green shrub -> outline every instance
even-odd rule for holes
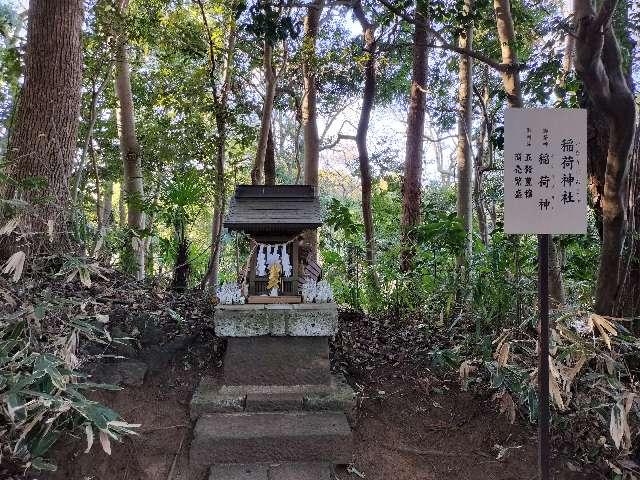
[[[0,287],[0,298],[9,303],[11,313],[0,314],[0,433],[1,443],[0,458],[41,470],[55,470],[55,466],[46,455],[63,433],[81,432],[87,437],[87,452],[90,448],[96,434],[105,452],[110,453],[110,439],[119,440],[123,435],[132,434],[135,427],[121,420],[116,412],[86,397],[85,391],[95,389],[118,390],[117,386],[91,383],[79,370],[78,348],[81,341],[87,340],[105,343],[110,339],[100,323],[106,319],[100,316],[70,315],[69,304],[73,303],[72,299],[59,300],[51,299],[35,305],[24,303],[20,305],[12,295]]]

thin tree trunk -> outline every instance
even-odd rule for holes
[[[488,117],[485,117],[482,122],[479,134],[476,141],[476,149],[474,163],[475,174],[473,184],[473,201],[475,206],[479,232],[482,243],[486,246],[488,245],[488,232],[487,217],[483,200],[483,176],[485,168],[484,162],[485,152],[485,143],[487,140],[489,128],[488,121]],[[485,91],[488,90],[485,86]]]
[[[363,31],[364,41],[364,50],[366,57],[364,68],[365,78],[362,105],[356,136],[361,182],[361,191],[362,209],[365,238],[366,258],[370,271],[375,263],[375,237],[371,202],[372,192],[372,183],[368,150],[367,145],[367,136],[371,114],[374,104],[376,89],[376,65],[377,45],[375,36],[376,26],[367,19],[360,0],[356,0],[353,5],[354,13],[360,24]]]
[[[126,225],[127,215],[125,197],[126,197],[126,193],[124,181],[120,183],[119,195],[118,208],[118,223],[121,228]]]
[[[136,133],[133,98],[127,49],[127,44],[124,39],[120,39],[117,49],[116,58],[116,79],[115,86],[118,103],[116,114],[121,154],[122,156],[127,209],[127,225],[134,233],[131,238],[132,253],[135,260],[135,268],[128,266],[140,281],[145,277],[145,256],[144,243],[139,235],[145,228],[145,219],[142,202],[144,197],[143,178],[139,146]],[[122,13],[126,7],[125,4]]]
[[[516,52],[514,48],[515,40],[513,20],[510,7],[510,0],[494,0],[494,9],[496,14],[498,35],[501,45],[502,63],[511,67],[502,72],[503,85],[510,107],[515,108],[521,108],[524,106],[520,83],[519,66]],[[560,304],[564,302],[564,293],[562,285],[562,279],[559,262],[555,261],[550,263],[551,268],[549,276],[550,278],[550,297],[555,304]],[[551,241],[549,247],[551,257],[555,259],[559,256],[554,244]]]
[[[78,199],[78,195],[82,182],[86,159],[89,148],[89,144],[93,136],[93,132],[97,118],[97,104],[100,96],[109,82],[109,78],[111,74],[111,65],[105,77],[98,87],[97,89],[93,88],[89,110],[89,119],[84,143],[76,174],[72,197],[73,203],[76,203]]]
[[[304,181],[306,185],[318,186],[319,168],[319,140],[317,120],[316,61],[316,42],[318,34],[320,17],[325,4],[325,0],[314,0],[307,8],[307,14],[304,20],[303,47],[303,85],[304,91],[302,105],[302,121],[304,144]],[[314,260],[317,256],[317,232],[306,232],[305,238],[310,251],[310,257]]]
[[[493,4],[496,17],[497,32],[501,47],[502,64],[512,67],[501,72],[503,85],[507,98],[509,106],[513,108],[522,108],[523,104],[517,55],[514,47],[516,43],[515,38],[513,20],[510,7],[510,0],[494,0]]]
[[[557,88],[556,93],[561,97],[563,97],[565,92],[567,78],[573,67],[573,59],[575,48],[575,38],[573,34],[566,33],[564,37],[564,46],[562,68],[560,75],[557,81]],[[567,17],[574,14],[574,0],[566,0],[565,6],[569,8],[564,9],[564,16]],[[575,23],[575,19],[571,19],[572,28]]]
[[[24,200],[29,206],[23,211],[17,212],[20,218],[18,232],[25,235],[23,243],[10,236],[0,244],[0,262],[19,250],[34,254],[44,250],[65,251],[70,245],[68,222],[69,182],[76,149],[80,109],[82,74],[82,54],[81,31],[83,16],[83,2],[79,0],[30,0],[23,84],[16,109],[12,131],[9,138],[6,158],[8,166],[6,172],[10,179],[2,190],[2,198]],[[41,188],[24,190],[19,183],[35,177],[42,177],[47,181]],[[11,218],[15,212],[3,211],[0,217]]]
[[[102,195],[97,194],[97,234],[93,251],[93,255],[97,256],[103,244],[112,221],[113,197],[113,182],[110,181],[105,183]]]
[[[265,185],[276,185],[276,171],[275,152],[275,148],[273,134],[273,128],[270,127],[268,133],[264,165]]]
[[[625,198],[627,182],[628,160],[634,134],[635,116],[635,106],[634,99],[622,69],[622,61],[618,44],[611,23],[611,18],[617,4],[617,0],[605,0],[596,15],[590,0],[576,0],[576,16],[579,25],[576,43],[576,69],[583,81],[586,90],[593,104],[603,113],[609,124],[609,137],[604,190],[602,199],[603,229],[599,268],[595,296],[595,307],[597,314],[614,315],[621,277],[621,254],[626,231],[626,219]]]
[[[262,111],[261,126],[253,169],[251,173],[252,184],[257,185],[264,183],[265,156],[266,158],[268,139],[271,134],[271,119],[276,90],[276,74],[273,65],[273,48],[271,44],[265,40],[263,57],[265,80],[265,98]]]
[[[418,0],[416,7],[416,23],[413,36],[412,59],[413,69],[410,96],[410,102],[407,120],[407,135],[403,185],[402,190],[402,216],[401,220],[402,234],[401,269],[405,272],[412,270],[412,261],[415,251],[415,239],[414,230],[421,220],[421,190],[422,168],[422,152],[425,116],[425,89],[428,61],[427,49],[428,35],[427,29],[425,24],[427,20],[425,16],[426,4],[424,0]]]
[[[0,117],[0,132],[2,132],[0,139],[0,158],[5,158],[8,139],[9,134],[12,130],[12,120],[15,114],[17,99],[20,91],[19,76],[14,74],[5,79],[6,89],[4,93],[5,97],[5,104],[11,105],[11,108]],[[4,47],[6,51],[17,48],[22,39],[23,26],[26,22],[28,10],[15,17],[12,27],[4,32]]]
[[[222,245],[222,231],[225,206],[226,190],[224,172],[226,149],[228,105],[228,99],[232,85],[236,35],[237,26],[234,19],[230,20],[224,63],[222,85],[219,93],[216,84],[216,62],[215,51],[203,4],[198,0],[209,43],[210,82],[216,119],[216,179],[213,214],[211,232],[211,249],[208,268],[200,284],[201,289],[207,286],[215,288],[218,284],[219,269]]]
[[[472,90],[473,86],[473,65],[470,55],[460,55],[459,60],[458,126],[457,165],[457,214],[466,233],[466,237],[463,254],[458,257],[458,267],[461,268],[470,259],[472,252],[473,214],[472,190],[473,186],[473,167],[471,143],[473,104]],[[471,23],[459,38],[459,47],[472,50],[473,34],[473,26]],[[473,7],[473,0],[465,0],[464,11],[468,13]]]
[[[98,229],[105,234],[111,224],[111,220],[113,205],[113,181],[109,181],[105,183],[102,196],[100,198],[98,205]]]
[[[178,291],[183,291],[187,288],[190,272],[190,267],[188,253],[189,242],[186,236],[185,221],[184,217],[183,218],[176,219],[174,226],[174,237],[177,244],[177,251],[173,273],[171,289]]]
[[[562,269],[562,257],[558,239],[552,237],[552,241],[549,244],[549,295],[552,305],[557,307],[563,305],[565,302],[565,293],[563,284]]]
[[[626,254],[623,272],[623,278],[619,301],[621,314],[627,317],[636,318],[640,315],[640,193],[640,123],[637,123],[634,145],[631,157],[629,177],[629,188],[628,217]],[[637,333],[638,325],[633,333]]]

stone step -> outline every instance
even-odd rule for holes
[[[190,466],[193,478],[197,478],[198,473],[216,464],[242,464],[288,462],[303,462],[337,464],[348,464],[352,457],[352,434],[345,415],[337,412],[288,412],[286,413],[229,413],[202,415],[196,423],[190,453]]]
[[[332,465],[324,463],[283,463],[275,464],[263,463],[261,464],[225,464],[212,466],[210,471],[209,480],[330,480],[332,477]]]
[[[333,376],[329,384],[307,385],[218,385],[213,377],[203,377],[191,401],[190,415],[192,420],[196,420],[199,416],[205,414],[239,412],[245,411],[254,412],[268,412],[305,410],[306,411],[349,411],[354,405],[355,393],[342,376]]]

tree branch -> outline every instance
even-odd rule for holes
[[[340,133],[339,133],[335,139],[330,143],[319,148],[320,151],[327,150],[329,150],[335,147],[340,141],[345,140],[349,140],[356,141],[356,136],[354,135],[348,135]]]
[[[524,68],[524,65],[514,65],[501,63],[479,52],[469,49],[459,47],[447,41],[441,32],[431,27],[427,22],[419,20],[394,6],[389,0],[378,0],[393,13],[410,23],[426,28],[431,35],[441,43],[438,44],[429,43],[427,46],[434,48],[439,48],[455,52],[463,55],[467,55],[490,66],[494,69],[501,72],[511,71],[515,69],[520,70]]]

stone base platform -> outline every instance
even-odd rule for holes
[[[329,340],[337,331],[337,309],[335,304],[252,304],[215,307],[214,319],[216,334],[227,339],[223,376],[218,380],[208,377],[203,378],[191,401],[190,416],[195,425],[190,451],[190,480],[204,480],[208,472],[210,480],[330,480],[333,465],[350,463],[352,456],[352,434],[345,413],[354,406],[354,392],[343,378],[330,375]]]
[[[219,385],[210,377],[204,377],[192,398],[190,410],[191,419],[195,420],[203,414],[240,412],[261,412],[302,411],[348,411],[353,408],[355,396],[353,389],[348,385],[342,376],[333,376],[329,384],[304,385]]]
[[[263,464],[235,464],[217,465],[211,468],[209,480],[330,480],[332,473],[332,465],[321,463],[285,463],[273,464],[265,463]]]

